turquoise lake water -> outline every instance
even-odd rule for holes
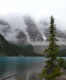
[[[3,78],[16,74],[19,74],[11,78],[7,79],[8,80],[42,80],[38,78],[37,74],[40,73],[44,66],[44,60],[46,60],[45,57],[0,57],[0,79]],[[66,57],[64,57],[62,58],[66,59]]]

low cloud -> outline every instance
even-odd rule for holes
[[[7,34],[6,38],[7,40],[11,40],[16,41],[16,36],[18,33],[14,31],[17,29],[22,30],[27,36],[27,42],[33,44],[34,43],[35,45],[35,43],[30,41],[30,38],[26,30],[27,26],[24,21],[23,17],[24,16],[18,13],[11,13],[4,15],[0,15],[0,19],[2,19],[6,22],[9,23],[9,24],[11,28],[11,32]],[[46,16],[42,17],[37,20],[33,19],[39,30],[43,35],[44,29],[45,28],[49,28],[50,24],[50,17],[44,17]],[[65,30],[66,28],[65,27],[65,23],[62,22],[56,19],[55,18],[55,22],[57,29],[61,30]],[[0,29],[2,29],[2,26],[0,26]],[[45,34],[44,37],[46,40]],[[40,42],[36,44],[42,43]],[[28,16],[28,15],[27,14],[27,16]],[[44,25],[44,23],[45,23],[45,24]]]

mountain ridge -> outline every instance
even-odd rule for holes
[[[9,40],[13,42],[16,42],[19,43],[19,42],[22,42],[23,43],[23,42],[26,42],[27,43],[26,39],[27,40],[28,36],[29,36],[29,39],[30,41],[46,41],[47,42],[48,39],[48,34],[47,33],[49,31],[48,29],[49,29],[49,23],[47,21],[43,21],[42,22],[41,21],[38,23],[39,25],[37,25],[37,23],[35,23],[35,21],[33,19],[31,19],[31,17],[28,16],[25,16],[25,18],[23,17],[25,26],[26,25],[26,28],[25,31],[23,30],[18,27],[19,28],[13,29],[11,28],[10,24],[7,21],[4,21],[4,20],[0,20],[0,28],[1,30],[0,30],[0,33],[5,37],[5,39],[9,41]],[[62,30],[57,30],[57,32],[59,36],[59,38],[65,38],[66,39],[66,31],[62,31]],[[43,27],[41,28],[41,26]],[[26,34],[28,34],[26,35]],[[12,37],[12,39],[11,38]],[[6,25],[7,25],[7,26]],[[39,26],[39,27],[38,27]]]
[[[24,23],[26,27],[23,29],[22,28],[25,27],[21,25],[21,24],[19,25],[23,27],[21,28],[20,27],[16,28],[13,29],[11,25],[5,20],[4,22],[4,20],[0,20],[0,32],[9,43],[16,45],[17,44],[22,45],[26,45],[31,44],[34,48],[35,45],[39,46],[40,44],[46,46],[42,43],[46,42],[44,43],[47,45],[46,43],[50,42],[48,40],[48,34],[47,34],[49,31],[49,23],[46,21],[39,22],[37,26],[37,24],[32,18],[28,16],[27,18],[25,15]],[[60,45],[62,42],[66,43],[66,31],[64,31],[57,29],[57,32],[59,36],[56,38],[60,41]],[[64,48],[62,45],[63,49],[64,49]]]
[[[4,37],[0,34],[0,56],[10,56],[10,57],[15,56],[44,56],[39,54],[38,54],[32,51],[34,50],[31,48],[33,48],[31,44],[30,46],[29,44],[26,46],[21,45],[21,46],[16,44],[12,44],[6,41]],[[4,55],[2,55],[2,54],[3,54]]]

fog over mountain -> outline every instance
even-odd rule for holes
[[[48,29],[50,25],[50,17],[41,17],[37,20],[31,16],[29,15],[22,15],[18,13],[11,13],[4,15],[0,15],[0,33],[4,36],[6,40],[15,42],[16,43],[29,43],[34,45],[35,44],[45,44],[46,42],[49,43],[47,41],[48,37],[47,32],[48,34]],[[63,44],[63,40],[66,40],[65,37],[66,39],[66,32],[64,26],[65,26],[65,22],[64,24],[63,22],[56,19],[55,18],[55,23],[58,31],[57,31],[59,35],[59,38],[58,38]]]

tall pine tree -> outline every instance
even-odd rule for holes
[[[58,48],[59,47],[56,43],[56,41],[59,41],[55,38],[58,36],[56,30],[55,24],[54,23],[54,19],[53,16],[51,16],[50,20],[51,18],[50,22],[49,33],[46,34],[49,34],[49,39],[48,40],[50,43],[47,50],[46,48],[44,52],[42,53],[45,54],[46,54],[46,58],[49,58],[45,61],[46,65],[45,64],[44,68],[41,73],[40,75],[39,73],[40,78],[45,78],[47,80],[54,80],[57,76],[61,75],[61,70],[59,66],[58,65],[57,63],[56,65],[57,58],[57,56],[58,52],[57,54]]]

